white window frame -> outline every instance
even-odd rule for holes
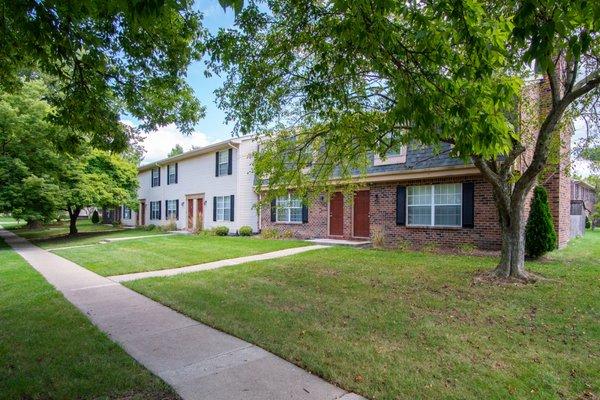
[[[175,184],[177,179],[177,171],[175,167],[175,164],[168,164],[167,167],[167,184]]]
[[[463,215],[462,208],[463,203],[462,190],[462,183],[449,183],[452,185],[457,185],[459,188],[460,200],[460,204],[435,204],[435,187],[443,185],[448,185],[446,184],[420,185],[411,186],[414,187],[420,187],[427,186],[431,187],[431,197],[429,206],[431,207],[431,213],[430,224],[413,224],[409,223],[409,208],[412,207],[426,206],[424,205],[409,205],[408,197],[409,195],[407,189],[406,200],[406,225],[413,227],[430,227],[453,228],[461,228],[462,226]],[[435,225],[435,210],[436,206],[459,206],[460,212],[460,222],[456,225]]]
[[[407,155],[407,145],[402,145],[399,150],[397,154],[393,154],[392,150],[390,149],[387,154],[383,157],[381,157],[377,154],[374,155],[374,166],[393,165],[406,163]],[[393,138],[392,134],[387,134],[386,138],[391,141]]]
[[[150,220],[160,220],[160,202],[158,201],[150,201]],[[156,218],[156,213],[159,213],[158,218]]]
[[[123,206],[123,219],[131,219],[132,209],[127,206]]]
[[[160,167],[156,168],[152,168],[151,170],[152,178],[152,187],[155,187],[160,186]]]
[[[285,196],[281,196],[277,197],[276,202],[276,208],[275,212],[276,216],[276,223],[301,224],[302,222],[302,203],[300,199],[290,193]],[[300,216],[298,220],[292,220],[292,209],[300,209],[299,215],[298,213],[295,214]],[[280,212],[282,209],[285,213],[285,219],[280,219]],[[292,206],[292,201],[297,201],[299,204],[299,206]]]
[[[219,159],[218,168],[219,176],[229,175],[229,149],[219,151]],[[224,167],[224,172],[223,169],[223,165]]]
[[[166,203],[166,212],[165,210],[166,216],[166,220],[170,220],[172,218],[177,219],[177,206],[178,200],[167,200]]]
[[[231,196],[216,196],[216,221],[221,222],[230,221],[231,215]]]

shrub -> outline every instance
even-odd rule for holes
[[[149,224],[145,226],[145,230],[148,231],[152,231],[156,229],[156,225],[154,224]]]
[[[240,227],[238,232],[240,236],[251,236],[253,232],[252,227],[248,226],[244,226]]]
[[[537,186],[534,191],[529,217],[526,225],[525,240],[526,253],[533,258],[537,258],[546,253],[555,249],[557,244],[557,239],[550,210],[548,203],[547,192],[543,187]]]
[[[122,226],[121,222],[119,221],[113,221],[112,224],[113,227],[118,228]]]
[[[591,223],[590,219],[586,216],[585,221],[585,227],[586,229],[590,229],[591,227]]]
[[[165,231],[173,231],[177,230],[177,224],[175,219],[174,218],[170,218],[162,227],[162,229]]]
[[[281,238],[286,239],[290,239],[294,238],[294,234],[292,230],[288,229],[285,230],[285,231],[281,233]]]
[[[91,220],[93,224],[98,224],[100,221],[99,215],[97,210],[94,210],[93,214],[92,215]]]
[[[261,230],[261,237],[265,239],[278,239],[280,236],[279,232],[277,229],[273,228],[266,228]]]
[[[380,249],[385,247],[385,232],[383,228],[379,226],[375,226],[372,231],[371,238],[372,240],[372,244],[374,248],[378,248]]]
[[[399,239],[396,245],[396,249],[400,251],[407,251],[411,250],[412,246],[410,241],[405,239]]]
[[[214,230],[215,235],[220,236],[227,236],[229,233],[229,228],[225,226],[218,226],[212,229]]]
[[[423,252],[434,253],[438,251],[439,250],[439,246],[435,243],[429,243],[422,246],[421,249]]]

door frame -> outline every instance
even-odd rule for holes
[[[352,238],[369,239],[371,235],[364,237],[366,236],[356,236],[355,233],[355,206],[354,199],[353,197],[352,214]],[[364,191],[369,192],[369,212],[367,217],[368,219],[368,223],[369,231],[370,233],[370,208],[371,210],[370,201],[370,188],[362,188],[354,191],[354,195],[353,196],[358,192]]]
[[[344,237],[344,218],[345,198],[344,193],[341,191],[335,191],[337,192],[333,192],[327,203],[327,232],[328,236],[335,237]],[[339,235],[335,235],[331,233],[331,201],[333,197],[336,193],[340,193],[342,197],[342,203],[341,207],[342,213],[341,217],[342,223],[342,233]]]
[[[204,203],[202,205],[204,210],[204,205],[205,193],[196,193],[194,194],[189,194],[185,195],[186,207],[186,230],[191,231],[196,230],[200,222],[204,227],[204,221],[198,221],[198,202],[201,201]],[[187,223],[189,218],[188,213],[188,203],[191,199],[193,202],[193,210],[192,229],[189,228]]]

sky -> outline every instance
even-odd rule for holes
[[[220,87],[223,81],[221,77],[213,76],[207,79],[204,75],[204,65],[202,61],[193,63],[188,70],[188,81],[202,105],[206,107],[205,117],[196,125],[194,133],[190,135],[182,135],[174,125],[168,125],[146,135],[143,145],[147,151],[142,163],[152,162],[166,157],[175,144],[181,144],[185,152],[193,146],[203,146],[226,139],[231,136],[232,126],[225,125],[225,113],[218,108],[215,102],[214,90]],[[195,5],[204,15],[203,24],[208,30],[214,33],[220,28],[232,27],[234,22],[233,10],[224,11],[217,0],[197,0]],[[125,122],[133,123],[125,118]]]
[[[182,135],[174,125],[168,125],[146,135],[143,145],[146,151],[143,163],[153,162],[166,157],[170,150],[177,144],[181,144],[185,152],[193,147],[203,146],[226,139],[231,136],[232,126],[225,124],[225,113],[217,107],[214,91],[222,85],[224,79],[214,75],[210,78],[204,77],[204,63],[200,61],[192,64],[188,71],[188,81],[202,105],[206,107],[205,117],[196,125],[194,133],[190,135]],[[219,28],[225,28],[232,27],[234,23],[234,14],[232,9],[225,10],[219,5],[217,0],[196,0],[195,7],[203,13],[203,25],[212,33],[217,32]],[[584,177],[592,174],[588,163],[582,161],[574,161],[573,171]],[[574,140],[584,135],[582,124],[576,122],[575,127]]]

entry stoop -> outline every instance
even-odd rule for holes
[[[307,240],[309,242],[322,245],[337,246],[360,247],[368,247],[371,245],[371,241],[365,240],[346,240],[340,239],[322,238],[317,239],[313,239]]]

